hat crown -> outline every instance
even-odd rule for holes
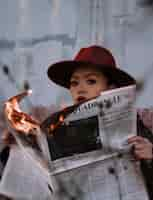
[[[80,50],[74,59],[76,61],[86,62],[98,65],[104,65],[113,67],[117,67],[116,66],[115,60],[110,51],[105,48],[99,46],[93,45],[95,46],[92,46],[85,48],[80,49]]]

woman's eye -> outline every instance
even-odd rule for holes
[[[73,80],[71,81],[70,82],[70,87],[73,87],[78,85],[78,81]]]
[[[91,84],[96,84],[97,83],[96,79],[89,79],[88,78],[87,83],[93,85]]]

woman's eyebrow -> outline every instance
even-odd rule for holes
[[[90,72],[88,73],[87,73],[83,76],[86,78],[88,78],[90,76],[97,76],[95,77],[99,76],[99,74],[95,72]],[[79,75],[72,75],[71,79],[69,80],[78,79],[81,77]]]
[[[86,77],[93,76],[98,76],[99,74],[95,72],[92,72],[88,73],[85,75]]]
[[[70,80],[77,79],[80,77],[76,75],[73,75]]]

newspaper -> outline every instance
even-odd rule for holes
[[[93,116],[98,116],[99,132],[103,145],[103,147],[112,149],[121,150],[126,150],[127,146],[127,138],[131,136],[136,135],[136,110],[134,105],[135,99],[135,87],[133,86],[128,86],[130,87],[121,88],[105,92],[97,98],[81,105],[80,107],[65,120],[67,122],[80,119],[89,118]]]
[[[38,152],[38,151],[33,145],[33,148],[30,144],[28,145],[21,137],[17,137],[17,145],[15,144],[12,145],[9,153],[9,157],[4,170],[3,173],[0,184],[0,194],[14,200],[49,200],[54,199],[53,196],[54,196],[53,191],[54,190],[53,185],[53,179],[50,174],[49,166],[46,160],[47,155],[43,155],[42,152]],[[44,141],[43,135],[42,134],[41,139],[43,144],[46,145]]]
[[[82,104],[66,117],[63,123],[52,138],[56,143],[61,145],[61,156],[52,158],[51,151],[53,147],[48,145],[45,137],[39,137],[38,143],[42,151],[41,155],[37,156],[34,149],[30,146],[26,145],[18,137],[18,146],[14,146],[11,150],[9,158],[0,185],[0,193],[15,199],[26,200],[47,200],[51,199],[56,200],[62,199],[67,200],[73,199],[84,200],[149,200],[140,169],[139,163],[134,160],[129,152],[130,147],[127,143],[128,138],[136,134],[136,121],[135,98],[135,86],[130,86],[124,88],[116,89],[103,93],[98,97]],[[38,160],[44,161],[48,160],[48,166],[44,168]]]
[[[140,169],[140,163],[134,160],[130,152],[130,147],[127,142],[127,139],[132,136],[136,135],[136,120],[135,97],[135,85],[123,88],[117,89],[102,93],[100,96],[81,105],[65,119],[63,126],[69,127],[65,130],[71,130],[73,135],[78,130],[77,126],[82,126],[81,122],[89,126],[90,119],[94,121],[97,120],[96,128],[91,127],[92,131],[96,132],[97,142],[102,144],[100,147],[81,153],[74,148],[71,152],[74,155],[68,156],[65,154],[62,158],[58,158],[52,161],[53,170],[52,173],[62,186],[62,191],[57,194],[57,199],[60,199],[62,194],[62,198],[67,199],[98,200],[147,200],[149,199]],[[86,129],[82,127],[82,134],[87,134]],[[63,191],[65,191],[65,196],[63,195]]]

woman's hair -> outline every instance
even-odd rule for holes
[[[125,77],[122,78],[121,76],[120,79],[118,79],[114,76],[112,76],[112,75],[108,70],[106,71],[104,70],[100,72],[106,77],[106,78],[108,82],[107,81],[108,85],[109,86],[113,85],[117,88],[124,87],[131,85],[132,83],[127,80],[128,81],[125,81]]]

